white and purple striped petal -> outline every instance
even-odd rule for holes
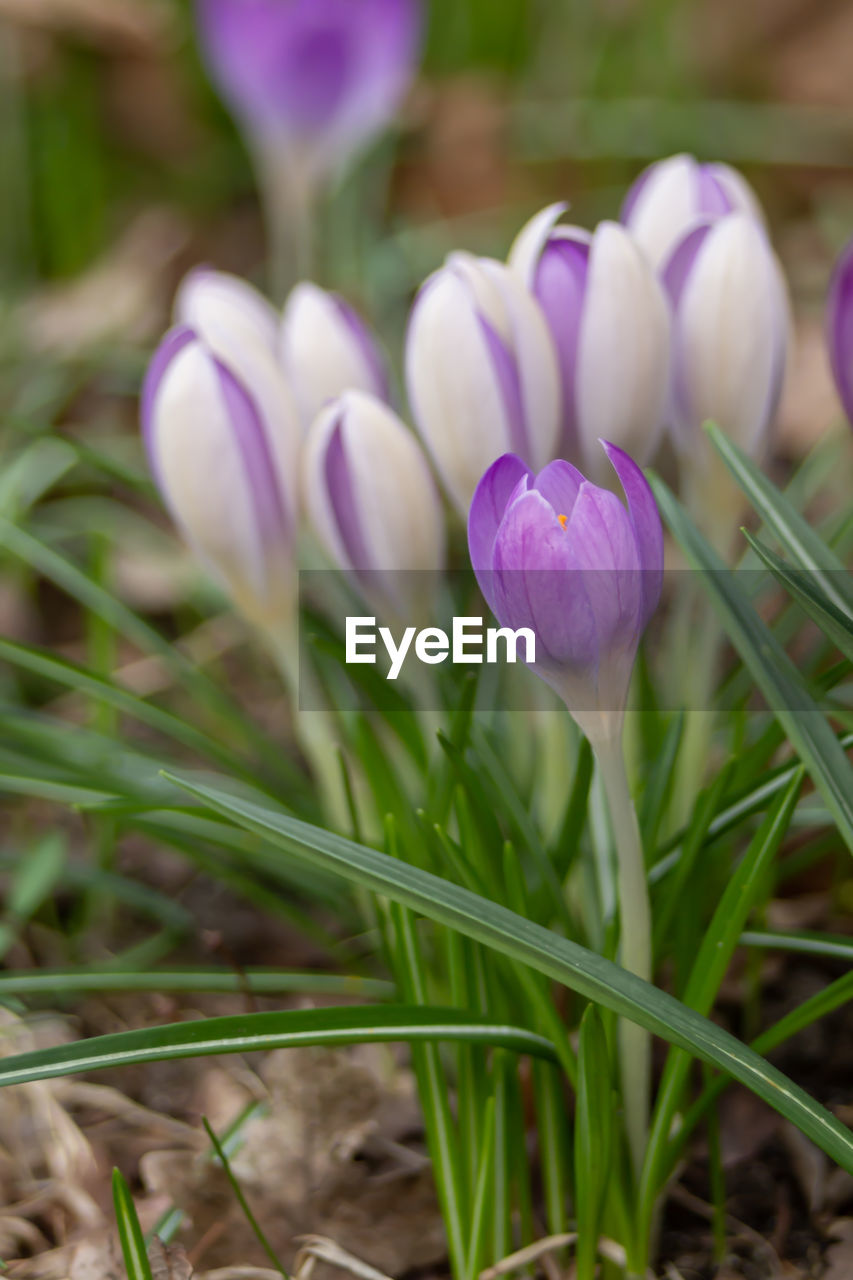
[[[196,267],[184,278],[177,292],[174,307],[175,324],[189,326],[215,351],[226,360],[233,355],[235,347],[256,346],[271,354],[275,354],[279,319],[276,310],[262,294],[244,279],[206,267]]]
[[[354,309],[340,297],[309,282],[301,282],[291,292],[284,308],[277,345],[282,367],[295,398],[303,430],[307,431],[318,414],[330,401],[350,390],[360,390],[387,401],[390,394],[387,367],[376,337]]]
[[[150,364],[141,399],[142,431],[153,475],[165,502],[187,540],[221,580],[241,610],[254,621],[267,626],[288,616],[293,606],[292,598],[297,510],[297,475],[294,426],[282,399],[283,380],[271,357],[258,358],[252,383],[241,377],[234,365],[227,364],[188,326],[177,327],[166,336]]]
[[[466,511],[479,479],[492,460],[512,450],[536,470],[554,455],[559,427],[560,401],[558,369],[553,344],[542,312],[520,279],[502,263],[457,253],[422,286],[412,310],[406,344],[406,382],[414,420],[458,509]]]
[[[838,260],[830,286],[827,310],[827,340],[832,371],[842,404],[849,421],[853,424],[853,242],[851,240]]]
[[[378,598],[395,613],[422,612],[424,601],[417,599],[424,571],[437,572],[444,565],[444,525],[439,496],[427,462],[414,436],[386,404],[365,392],[350,391],[333,402],[316,418],[306,441],[303,468],[304,505],[314,532],[334,564],[353,573],[364,594]]]
[[[597,441],[604,434],[644,460],[651,456],[664,425],[670,361],[668,309],[661,285],[628,232],[618,224],[604,221],[592,235],[582,229],[555,225],[563,207],[555,204],[532,219],[519,235],[510,254],[510,265],[533,291],[547,320],[558,358],[561,382],[563,451],[598,476],[602,463]]]
[[[674,249],[662,273],[670,297],[673,315],[672,426],[677,447],[687,460],[694,449],[703,456],[701,428],[706,421],[715,421],[742,449],[756,456],[762,451],[781,396],[788,347],[789,311],[784,277],[763,228],[749,214],[733,213],[691,229]]]
[[[678,241],[700,220],[714,218],[738,211],[745,212],[761,223],[763,217],[757,197],[741,174],[727,165],[699,163],[691,155],[681,154],[655,163],[642,172],[629,190],[621,212],[621,221],[631,232],[655,268],[661,267]]]

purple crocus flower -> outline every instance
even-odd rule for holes
[[[496,461],[483,476],[472,501],[468,523],[469,555],[483,594],[502,627],[532,629],[536,639],[535,670],[561,697],[593,743],[614,739],[620,731],[639,638],[658,603],[662,586],[663,538],[658,508],[640,468],[619,447],[601,442],[627,499],[627,507],[611,492],[595,485],[567,461],[554,461],[536,475],[516,456],[508,453]]]
[[[511,251],[509,263],[536,297],[547,321],[558,356],[562,391],[562,453],[588,469],[598,478],[604,462],[597,444],[603,434],[643,462],[651,457],[664,425],[670,362],[669,311],[660,282],[629,232],[616,222],[602,222],[592,234],[580,228],[557,224],[565,206],[556,203],[535,216],[521,231]]]
[[[621,212],[621,220],[632,233],[654,267],[661,267],[676,243],[700,219],[706,220],[737,211],[744,212],[763,223],[763,216],[759,202],[752,188],[737,170],[723,163],[700,163],[688,154],[680,154],[655,163],[642,172],[630,188]]]
[[[418,53],[421,15],[419,0],[196,0],[201,40],[213,76],[235,112],[252,134],[290,148],[302,171],[314,179],[335,173],[392,118],[413,76]]]
[[[194,329],[183,324],[169,331],[151,361],[142,391],[141,414],[143,438],[154,477],[167,508],[189,544],[225,586],[238,608],[255,624],[274,629],[291,621],[294,599],[294,546],[296,535],[299,428],[284,379],[272,355],[255,344],[234,344],[228,357],[208,344]]]
[[[834,271],[829,291],[827,317],[827,338],[832,371],[842,404],[849,421],[853,424],[853,241],[851,241],[841,255]]]

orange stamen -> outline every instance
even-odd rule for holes
[[[566,529],[568,521],[568,517],[564,514],[558,514],[558,519],[563,529]]]

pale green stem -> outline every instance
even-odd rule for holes
[[[680,668],[683,684],[681,694],[686,711],[684,736],[676,767],[672,815],[673,829],[677,830],[688,822],[698,794],[707,776],[714,722],[712,703],[717,680],[723,632],[708,601],[700,575],[692,575],[679,601],[680,628],[675,635],[676,646],[684,651],[685,659]],[[729,560],[743,509],[743,496],[719,456],[703,440],[702,464],[687,467],[684,479],[686,502],[692,517],[711,545],[725,563]]]
[[[683,694],[685,709],[684,733],[675,768],[671,825],[673,831],[683,828],[689,821],[699,792],[708,776],[715,716],[712,704],[718,673],[722,631],[705,597],[698,601],[698,611],[694,619],[692,636],[686,654]]]
[[[275,137],[255,139],[253,146],[254,160],[262,201],[268,241],[269,283],[274,302],[281,305],[293,286],[301,280],[311,279],[314,271],[315,239],[315,224],[317,213],[317,186],[300,164],[297,156]]]
[[[621,931],[620,956],[622,967],[649,982],[652,976],[651,919],[647,880],[638,822],[627,779],[620,723],[618,732],[603,734],[592,743],[605,791],[616,849]],[[649,1033],[626,1018],[619,1023],[619,1048],[620,1070],[627,1136],[634,1170],[638,1177],[643,1162],[648,1126],[651,1074],[651,1045]]]
[[[300,688],[308,695],[306,699],[313,707],[316,702],[313,675],[309,668],[300,670],[297,627],[292,622],[287,627],[264,631],[264,638],[274,658],[290,701],[294,733],[311,769],[330,825],[338,830],[344,828],[348,820],[347,798],[338,756],[338,744],[331,715],[324,709],[300,710]]]

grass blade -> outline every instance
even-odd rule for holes
[[[152,1280],[152,1273],[140,1224],[129,1188],[119,1169],[114,1169],[112,1181],[113,1195],[119,1238],[129,1280]]]
[[[691,564],[702,572],[705,588],[726,632],[823,797],[849,850],[853,853],[853,770],[829,722],[813,700],[798,671],[766,625],[757,614],[729,571],[689,519],[669,490],[658,477],[651,475],[650,479],[662,514]]]
[[[552,1045],[544,1038],[521,1028],[493,1024],[459,1010],[409,1006],[345,1007],[269,1012],[207,1019],[106,1035],[75,1043],[0,1059],[0,1087],[143,1062],[294,1047],[359,1043],[421,1042],[458,1040],[507,1048],[515,1052],[557,1061]]]
[[[780,583],[816,623],[824,634],[849,661],[853,661],[853,618],[848,612],[840,610],[833,600],[819,589],[815,575],[802,570],[794,570],[781,558],[745,529],[744,535],[751,546]]]
[[[368,848],[210,786],[173,776],[172,780],[205,803],[249,829],[277,839],[289,852],[301,852],[308,862],[336,871],[344,878],[411,908],[543,973],[737,1078],[792,1122],[844,1168],[853,1173],[853,1135],[824,1108],[752,1050],[696,1012],[599,955],[458,886]]]
[[[247,1222],[263,1250],[275,1269],[280,1273],[285,1280],[289,1280],[288,1274],[282,1265],[256,1218],[232,1169],[226,1153],[219,1139],[206,1117],[203,1117],[203,1125],[213,1148],[224,1170],[229,1183]]]
[[[754,462],[750,459],[714,424],[709,424],[706,429],[717,451],[758,514],[799,568],[810,572],[837,609],[853,620],[853,581],[845,566],[811,526]]]
[[[804,931],[791,933],[749,930],[741,934],[740,941],[741,945],[764,949],[771,949],[845,961],[853,964],[853,938],[844,936]]]
[[[223,969],[178,969],[136,972],[106,969],[40,970],[0,974],[0,999],[13,995],[75,996],[92,993],[167,992],[224,994],[245,992],[270,995],[293,993],[309,995],[333,995],[383,999],[391,997],[395,991],[394,984],[382,980],[327,973],[249,969],[238,973]]]

